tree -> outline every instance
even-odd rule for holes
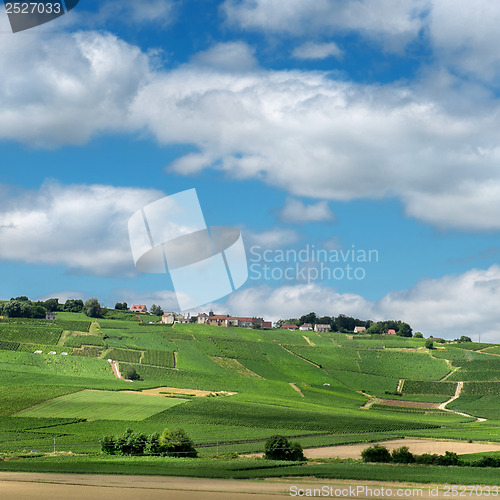
[[[165,427],[159,438],[159,442],[160,452],[168,456],[177,457],[189,457],[193,458],[197,457],[198,451],[194,448],[194,444],[183,429],[171,430]]]
[[[412,337],[412,329],[409,324],[404,322],[398,321],[398,324],[397,335],[404,337]]]
[[[301,461],[305,459],[301,445],[297,442],[290,443],[287,438],[281,435],[273,435],[266,441],[264,458],[271,460]]]
[[[127,366],[126,370],[125,371],[125,379],[130,380],[140,380],[140,375],[138,374],[133,366]]]
[[[123,310],[127,311],[128,310],[128,306],[127,302],[119,303],[120,302],[116,303],[114,308],[117,310]]]
[[[423,334],[420,332],[415,332],[414,337],[415,338],[420,338],[420,339],[424,338]]]
[[[392,461],[396,463],[412,463],[416,460],[415,459],[413,455],[409,450],[408,446],[403,446],[401,447],[393,450],[391,454],[392,458]]]
[[[60,309],[59,299],[57,298],[51,298],[42,303],[42,304],[45,309],[50,312],[56,312],[60,310],[61,308]]]
[[[164,312],[161,307],[161,306],[154,304],[153,304],[150,309],[150,313],[157,316],[162,316]]]
[[[427,339],[425,343],[425,347],[428,349],[432,349],[434,348],[434,344],[432,339]]]
[[[377,443],[370,447],[363,450],[361,454],[364,462],[391,462],[391,456],[389,450],[384,446],[382,446]]]
[[[84,304],[83,300],[79,299],[67,299],[63,307],[63,310],[67,312],[72,312],[76,313],[81,312],[84,308]]]
[[[102,317],[102,309],[100,304],[97,298],[89,298],[85,303],[84,311],[87,316],[96,318],[101,317]]]
[[[467,336],[462,335],[459,340],[459,342],[472,342],[471,338]]]
[[[301,316],[300,319],[300,324],[308,323],[313,325],[317,323],[317,317],[315,312],[310,312],[309,314]]]

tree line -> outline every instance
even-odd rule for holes
[[[365,320],[341,314],[337,316],[318,316],[315,312],[311,312],[298,318],[292,318],[284,320],[279,320],[276,324],[281,327],[284,324],[294,324],[299,326],[305,323],[313,325],[320,324],[325,324],[330,326],[331,330],[344,333],[353,332],[356,326],[366,327],[366,334],[381,334],[391,329],[395,330],[396,334],[403,337],[412,337],[413,331],[411,327],[408,323],[398,320],[391,320],[375,322],[371,320]]]

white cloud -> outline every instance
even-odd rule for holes
[[[71,34],[45,34],[41,33],[10,37],[8,50],[0,51],[0,65],[2,72],[0,83],[0,138],[13,139],[44,147],[51,147],[61,144],[82,144],[98,132],[131,130],[127,106],[147,80],[150,73],[150,59],[136,47],[130,45],[112,35],[93,32]]]
[[[302,59],[324,59],[330,57],[340,58],[342,55],[342,50],[334,42],[326,43],[317,43],[308,41],[294,49],[292,55],[297,58]]]
[[[127,131],[152,134],[161,144],[191,144],[199,150],[174,161],[170,168],[179,173],[194,174],[205,168],[217,168],[238,179],[257,179],[285,190],[291,195],[327,200],[397,197],[403,202],[408,214],[440,226],[482,230],[500,228],[500,219],[494,216],[500,209],[500,173],[499,169],[500,131],[497,126],[500,107],[498,99],[479,94],[471,87],[456,89],[456,83],[445,71],[441,83],[429,77],[424,86],[382,85],[365,85],[333,80],[330,75],[317,72],[250,70],[253,55],[246,45],[239,43],[218,45],[194,58],[191,63],[170,71],[156,69],[150,56],[111,35],[92,33],[56,34],[46,38],[40,33],[14,39],[0,54],[0,66],[4,69],[0,83],[0,137],[46,147],[85,142],[98,133]],[[243,63],[238,72],[217,68],[224,60],[225,52],[234,60],[236,54],[242,55]],[[65,58],[58,56],[61,45],[65,47]]]
[[[356,294],[341,294],[331,288],[315,284],[284,286],[277,288],[266,286],[258,286],[245,288],[234,293],[224,303],[226,310],[234,314],[263,316],[273,321],[300,316],[314,310],[318,315],[333,315],[344,314],[365,319],[381,320],[398,319],[409,322],[415,331],[420,331],[427,337],[431,335],[451,339],[466,335],[477,341],[479,333],[482,341],[500,343],[500,267],[495,265],[485,270],[472,269],[464,274],[433,279],[424,279],[408,290],[391,292],[378,301],[369,301]]]
[[[254,246],[258,246],[265,249],[282,248],[298,241],[299,237],[298,233],[296,231],[289,229],[284,229],[277,228],[259,233],[251,230],[246,230],[242,231],[243,237],[247,248]]]
[[[280,214],[280,218],[285,222],[290,223],[301,223],[327,221],[331,221],[335,220],[335,215],[328,205],[328,201],[319,201],[314,204],[306,205],[300,200],[288,198]]]
[[[259,65],[254,55],[254,50],[243,42],[227,42],[217,44],[205,51],[200,52],[194,55],[192,59],[195,64],[202,66],[206,66],[218,70],[235,72],[253,70]]]
[[[138,209],[163,195],[160,191],[152,190],[95,185],[90,186],[80,185],[64,186],[54,183],[46,183],[37,191],[28,191],[17,197],[4,199],[0,211],[0,258],[10,260],[38,264],[64,265],[74,270],[95,275],[132,275],[135,271],[128,235],[128,219]]]
[[[409,0],[402,2],[398,0],[361,0],[348,2],[341,0],[271,0],[226,0],[222,7],[229,23],[250,30],[262,30],[268,32],[301,35],[323,33],[333,35],[354,31],[359,32],[368,38],[382,41],[386,47],[392,50],[400,50],[417,36],[424,25],[424,18],[430,3],[428,0]]]

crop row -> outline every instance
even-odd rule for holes
[[[2,323],[4,324],[0,324],[0,340],[25,343],[57,344],[63,330],[56,326],[14,325]]]
[[[174,353],[171,351],[149,350],[144,352],[144,356],[141,363],[163,367],[167,367],[174,368]]]
[[[137,350],[122,349],[118,348],[114,348],[109,350],[107,354],[108,358],[118,361],[121,361],[129,363],[139,363],[141,356],[142,352]]]
[[[451,382],[443,381],[445,382],[413,380],[405,380],[403,388],[403,392],[405,395],[410,394],[425,394],[450,396],[454,395],[457,385],[455,382]]]

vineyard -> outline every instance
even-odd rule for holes
[[[37,320],[0,320],[0,396],[3,401],[0,420],[0,450],[37,449],[55,436],[67,451],[96,452],[102,433],[118,434],[128,427],[137,432],[160,432],[165,426],[184,427],[197,443],[207,443],[216,439],[229,451],[261,450],[266,437],[278,433],[291,437],[299,435],[307,442],[324,444],[362,441],[392,434],[399,436],[457,436],[461,438],[499,440],[500,357],[494,355],[498,346],[449,343],[432,350],[424,348],[425,339],[390,338],[380,335],[351,336],[333,332],[326,333],[228,328],[191,324],[162,325],[119,315],[92,324],[79,314],[58,313],[55,321]],[[474,416],[469,418],[450,412],[374,404],[363,409],[370,396],[440,404],[454,395],[459,380],[464,382],[461,397],[448,407]],[[108,358],[118,362],[121,373],[133,366],[140,379],[131,383],[114,377]],[[166,388],[156,395],[146,395],[139,392],[151,388]],[[169,388],[186,389],[187,397],[173,393]],[[404,379],[402,394],[396,392],[400,379]],[[193,396],[195,390],[205,390],[204,396]],[[487,422],[474,422],[476,417],[487,418]]]

